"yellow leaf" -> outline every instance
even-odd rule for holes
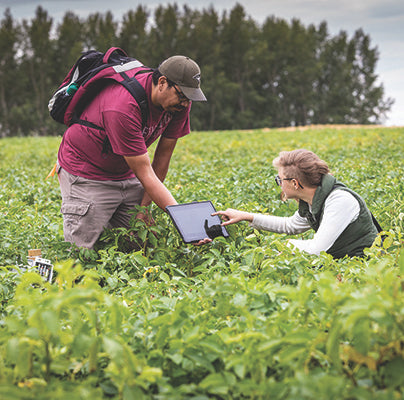
[[[365,356],[359,352],[353,347],[348,345],[344,345],[346,346],[343,346],[343,352],[345,361],[350,361],[354,362],[358,364],[366,365],[369,369],[375,371],[376,369],[377,363],[375,359],[369,356]]]

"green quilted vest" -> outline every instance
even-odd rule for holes
[[[312,211],[310,212],[308,203],[301,200],[299,202],[299,212],[300,216],[307,218],[310,225],[316,232],[321,224],[323,213],[325,200],[333,190],[345,190],[352,194],[358,201],[360,205],[360,212],[358,218],[347,226],[331,247],[326,251],[335,258],[342,258],[346,255],[350,257],[359,256],[364,256],[363,249],[372,245],[378,233],[376,228],[372,220],[371,214],[362,198],[356,193],[348,188],[343,184],[339,182],[331,175],[324,175],[321,184],[316,190],[312,204]]]

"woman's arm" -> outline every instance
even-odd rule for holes
[[[309,224],[308,224],[306,219],[301,217],[297,212],[292,217],[280,217],[268,215],[250,213],[233,209],[227,209],[224,211],[218,211],[212,215],[221,215],[224,221],[222,224],[223,226],[233,224],[242,221],[248,221],[253,228],[260,229],[280,233],[294,234],[303,232],[311,228]]]
[[[301,233],[306,231],[311,228],[308,223],[306,218],[301,217],[297,211],[290,217],[282,217],[267,215],[257,214],[253,214],[253,218],[251,226],[257,229],[260,229],[278,233],[285,233],[289,235]]]

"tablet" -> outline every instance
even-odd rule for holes
[[[202,201],[200,202],[186,203],[168,206],[167,205],[166,209],[182,238],[185,243],[194,243],[209,237],[213,239],[214,237],[221,236],[228,237],[229,235],[225,227],[220,226],[221,222],[219,216],[210,215],[216,211],[211,201]]]

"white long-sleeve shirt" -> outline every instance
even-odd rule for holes
[[[312,239],[305,240],[295,239],[290,239],[290,243],[299,249],[311,254],[319,255],[321,251],[327,251],[350,223],[354,221],[358,218],[360,210],[360,205],[356,198],[351,194],[344,190],[335,190],[325,199],[323,217],[318,230],[314,235]],[[279,233],[294,234],[305,232],[311,228],[306,218],[300,216],[297,210],[294,215],[290,217],[281,217],[258,214],[254,214],[253,220],[250,225],[255,228]]]

